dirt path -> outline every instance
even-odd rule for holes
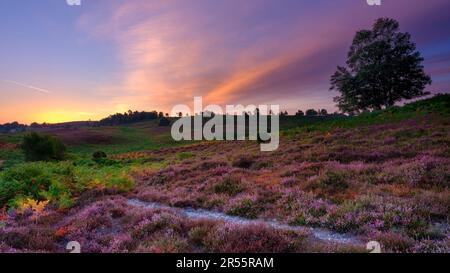
[[[320,228],[315,228],[299,226],[291,226],[274,221],[252,220],[240,217],[232,216],[221,213],[201,209],[185,208],[175,208],[160,203],[139,201],[138,199],[129,199],[127,203],[132,206],[150,209],[165,209],[177,212],[190,219],[203,219],[227,222],[242,225],[263,224],[271,227],[275,229],[298,231],[306,231],[311,233],[317,239],[334,243],[344,244],[363,245],[362,241],[358,237],[348,234],[343,234]]]

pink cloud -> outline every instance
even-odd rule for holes
[[[113,100],[135,106],[169,111],[174,104],[191,102],[194,95],[203,95],[208,103],[224,104],[230,102],[239,103],[243,102],[254,103],[297,100],[300,104],[307,100],[312,103],[329,101],[324,107],[334,111],[331,98],[334,94],[328,93],[328,80],[336,65],[342,65],[354,32],[363,28],[369,28],[374,19],[383,16],[397,17],[406,26],[414,24],[414,18],[424,18],[445,5],[444,1],[436,0],[432,4],[417,3],[419,8],[411,8],[409,1],[388,2],[378,10],[347,1],[340,6],[332,3],[311,7],[311,11],[299,10],[300,16],[250,22],[259,12],[268,12],[265,4],[274,2],[262,1],[259,5],[238,1],[188,3],[184,1],[113,1],[102,16],[96,17],[98,13],[82,15],[78,25],[98,37],[108,39],[115,43],[125,71],[119,88],[125,92]],[[319,92],[323,99],[316,99]]]

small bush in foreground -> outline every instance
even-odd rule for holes
[[[64,160],[66,156],[66,148],[60,139],[53,136],[41,134],[34,132],[32,132],[24,136],[23,141],[21,147],[24,153],[26,161],[45,161],[60,160]]]
[[[120,191],[130,191],[134,186],[134,179],[124,169],[113,166],[98,166],[94,168],[82,165],[76,166],[68,162],[33,162],[16,165],[0,173],[0,208],[7,204],[11,207],[15,207],[16,201],[29,198],[38,201],[49,200],[51,204],[55,205],[59,208],[68,208],[73,205],[74,197],[87,190],[94,189],[100,190],[109,189]]]
[[[37,163],[32,164],[28,164],[20,165],[14,168],[9,169],[0,176],[0,206],[4,205],[9,201],[19,195],[29,197],[36,200],[43,200],[42,192],[48,189],[51,183],[51,174],[46,171],[41,164]]]
[[[230,224],[226,224],[211,231],[205,239],[205,243],[206,249],[213,252],[228,253],[260,253],[289,252],[298,251],[299,246],[293,242],[293,237],[301,241],[304,237],[296,235],[290,236],[284,232],[261,225],[256,225],[242,226]]]

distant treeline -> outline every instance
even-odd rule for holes
[[[46,123],[42,123],[40,124],[35,122],[29,125],[21,124],[17,122],[8,123],[4,124],[0,124],[0,133],[9,133],[20,132],[28,130],[34,130],[57,129],[64,129],[75,128],[83,126],[94,126],[109,125],[111,126],[131,123],[148,120],[165,119],[169,115],[162,112],[153,111],[151,112],[140,111],[142,112],[128,110],[130,111],[123,113],[117,113],[110,116],[99,121],[79,121],[59,123],[52,124]]]
[[[143,112],[134,111],[134,112],[130,110],[129,111],[122,114],[123,113],[117,113],[101,120],[98,123],[98,125],[117,125],[131,123],[148,120],[154,120],[160,118],[164,118],[165,116],[163,112],[159,112],[155,111],[149,112],[141,111]]]
[[[75,122],[53,123],[55,124],[43,123],[40,124],[35,122],[29,125],[21,124],[17,122],[8,123],[4,124],[0,124],[0,133],[9,133],[22,132],[28,130],[34,130],[57,129],[62,129],[77,128],[83,126],[93,126],[98,122],[94,121],[75,121]]]
[[[132,111],[130,110],[124,113],[116,113],[98,121],[81,121],[58,123],[54,124],[42,123],[40,124],[35,122],[29,125],[21,124],[17,122],[8,123],[1,125],[0,123],[0,133],[16,132],[20,132],[28,130],[63,129],[75,128],[83,126],[112,126],[132,123],[151,120],[160,120],[160,125],[165,126],[170,125],[169,114],[155,111],[148,112],[144,111]],[[300,110],[294,116],[328,116],[328,113],[323,109],[318,111],[311,109],[304,112]],[[280,112],[280,116],[288,116],[288,112]],[[176,117],[182,117],[184,113],[178,113]],[[245,115],[253,115],[257,113],[245,113]],[[208,113],[207,117],[210,115],[214,116],[214,113]]]
[[[13,123],[8,123],[1,125],[0,126],[0,133],[9,132],[18,132],[25,131],[28,126],[23,124],[19,124],[18,122],[11,122]]]

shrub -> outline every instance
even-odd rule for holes
[[[375,238],[376,241],[380,242],[385,251],[400,252],[408,252],[413,246],[414,245],[414,241],[410,238],[401,234],[402,233],[389,232],[385,232],[387,233],[382,233],[378,234]]]
[[[408,164],[406,164],[400,168],[401,173],[399,174],[402,179],[406,182],[412,186],[418,186],[423,188],[436,187],[448,188],[450,179],[450,169],[448,164],[449,162],[443,159],[426,156],[423,156],[419,158]]]
[[[185,253],[190,251],[190,246],[185,238],[180,238],[171,234],[164,233],[160,236],[156,237],[156,239],[152,241],[150,246],[146,247],[146,241],[141,245],[143,245],[142,252],[165,253]],[[139,251],[142,246],[138,246],[137,252]]]
[[[189,239],[194,245],[198,246],[202,246],[204,245],[204,241],[208,234],[210,227],[206,226],[195,226],[197,227],[193,227],[188,233]]]
[[[205,245],[208,251],[224,253],[263,253],[286,252],[296,251],[292,245],[293,237],[300,237],[294,233],[290,236],[278,230],[273,229],[263,225],[244,225],[244,226],[229,224],[224,225],[212,230],[205,239]]]
[[[248,199],[244,199],[243,201],[234,207],[227,211],[227,214],[251,219],[256,219],[258,215],[261,210],[261,206],[256,202],[254,200]]]
[[[94,161],[98,161],[102,159],[104,159],[108,156],[107,155],[105,152],[101,151],[97,151],[92,154],[92,158]]]
[[[235,196],[236,195],[244,190],[244,187],[241,182],[241,179],[237,177],[229,175],[227,175],[223,178],[224,179],[214,186],[214,192],[220,194],[227,194],[231,196]]]
[[[0,242],[3,242],[7,245],[15,249],[26,251],[32,250],[34,252],[42,251],[46,251],[55,252],[57,248],[56,244],[53,240],[53,230],[50,228],[37,228],[33,227],[28,229],[18,228],[11,228],[0,231]]]
[[[51,176],[41,164],[21,164],[4,172],[0,178],[0,206],[5,205],[10,200],[19,195],[26,196],[38,200],[44,199],[41,192],[48,189],[51,183]]]
[[[105,166],[112,166],[120,164],[120,162],[116,160],[112,159],[109,159],[106,153],[102,151],[97,151],[92,154],[92,161],[93,161],[100,165]]]
[[[45,161],[60,160],[64,160],[66,156],[66,147],[59,138],[49,135],[39,134],[35,132],[32,132],[24,136],[21,146],[27,161]]]
[[[345,191],[349,186],[348,181],[347,183],[348,177],[348,176],[345,172],[341,171],[327,171],[319,178],[318,183],[318,187],[324,190],[329,193],[337,193],[343,191]]]
[[[70,208],[73,204],[73,197],[77,197],[79,194],[88,189],[111,189],[117,191],[128,191],[134,188],[134,179],[128,174],[126,169],[118,168],[114,166],[100,167],[95,169],[88,166],[75,166],[68,162],[33,162],[29,163],[19,164],[6,170],[0,174],[0,208],[7,204],[12,205],[14,200],[19,200],[22,198],[28,198],[39,201],[48,200],[54,205],[60,208]]]
[[[434,254],[439,253],[448,254],[449,244],[448,240],[441,241],[427,240],[423,240],[414,246],[412,252],[415,253],[432,253]]]
[[[154,234],[159,232],[163,232],[170,228],[175,232],[181,232],[184,228],[184,226],[181,219],[174,214],[169,212],[161,212],[163,213],[154,214],[149,217],[143,219],[135,225],[132,231],[132,238],[136,240],[144,240],[148,239],[154,235]]]
[[[52,181],[51,185],[49,187],[48,191],[42,193],[42,194],[47,200],[51,200],[55,203],[56,203],[59,208],[64,209],[70,208],[73,205],[72,194],[68,187],[63,183],[59,181]]]
[[[248,156],[242,156],[233,161],[232,166],[235,167],[246,169],[250,168],[254,163],[254,159]]]
[[[25,198],[33,199],[38,201],[49,200],[61,207],[69,207],[72,203],[71,197],[72,195],[71,190],[75,185],[75,176],[73,166],[67,163],[52,163],[35,162],[31,163],[20,164],[8,169],[1,174],[0,179],[0,207],[9,202],[12,206],[15,200],[19,200]]]

